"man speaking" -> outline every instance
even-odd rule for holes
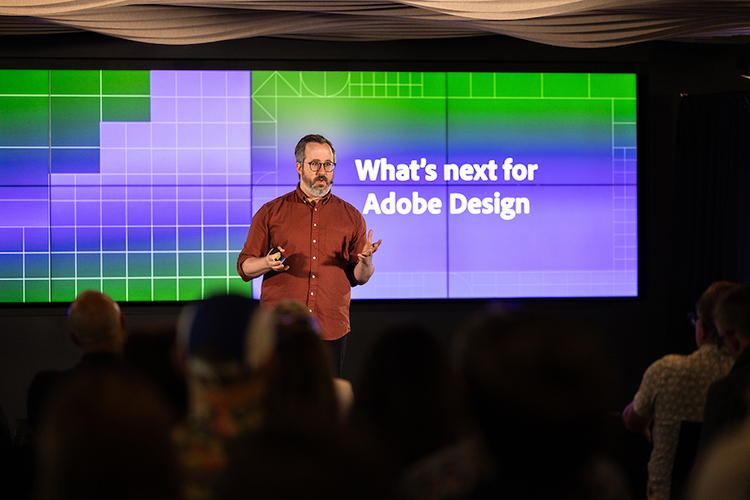
[[[372,254],[378,249],[381,241],[372,242],[372,230],[367,233],[364,218],[355,207],[330,193],[336,162],[336,154],[331,142],[321,135],[307,135],[300,140],[295,148],[296,166],[300,181],[295,190],[263,205],[253,217],[246,241],[237,261],[237,269],[244,282],[264,275],[261,290],[261,304],[270,309],[283,299],[294,299],[306,304],[308,308],[318,319],[333,356],[334,376],[340,376],[345,352],[346,336],[350,331],[349,311],[351,287],[366,283],[373,274]]]

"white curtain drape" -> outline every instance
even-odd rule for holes
[[[175,0],[0,0],[0,35],[57,33],[84,30],[145,43],[183,45],[261,36],[346,41],[446,38],[499,34],[560,47],[608,47],[653,40],[691,40],[710,41],[750,35],[750,1],[661,1],[635,2],[627,0],[477,0],[461,1],[439,0]]]

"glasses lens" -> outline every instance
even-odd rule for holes
[[[335,164],[336,163],[328,162],[322,163],[315,161],[308,163],[312,171],[317,172],[322,166],[326,171],[330,172],[334,170]]]

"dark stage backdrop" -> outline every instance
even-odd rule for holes
[[[66,66],[78,69],[278,69],[293,68],[312,71],[350,71],[365,65],[375,71],[531,71],[543,64],[548,71],[566,72],[635,70],[643,79],[639,97],[639,234],[639,298],[522,300],[523,307],[569,314],[598,330],[611,347],[622,376],[617,412],[631,399],[647,365],[668,352],[688,352],[694,349],[691,325],[684,316],[705,284],[718,278],[744,279],[748,271],[739,264],[748,245],[726,248],[748,231],[736,225],[733,229],[713,226],[719,233],[709,253],[694,248],[695,240],[683,227],[693,216],[686,209],[692,187],[679,184],[690,180],[690,186],[706,187],[701,179],[690,179],[681,163],[675,163],[678,113],[682,93],[691,97],[733,91],[750,91],[750,81],[738,77],[736,62],[739,49],[734,46],[659,42],[593,50],[555,48],[499,36],[449,40],[343,43],[261,38],[181,47],[134,43],[93,34],[15,37],[0,45],[0,68],[29,69]],[[11,422],[25,416],[25,392],[34,373],[41,369],[69,367],[78,357],[66,334],[64,305],[0,306],[0,402]],[[352,331],[343,373],[356,383],[359,365],[370,344],[389,323],[416,320],[450,341],[475,310],[483,308],[486,302],[472,299],[450,300],[392,300],[362,301],[352,304]],[[143,305],[127,304],[123,308],[131,326],[174,321],[181,304]],[[733,267],[734,276],[722,271],[724,265]],[[737,214],[741,207],[727,207],[723,210]],[[730,265],[722,250],[730,253],[735,262]],[[734,185],[738,193],[743,192],[739,182]]]
[[[703,290],[713,281],[720,279],[739,282],[750,282],[750,92],[727,92],[681,97],[679,108],[675,162],[675,225],[677,229],[674,264],[675,288],[685,310],[689,310]]]

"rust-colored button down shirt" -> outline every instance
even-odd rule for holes
[[[363,216],[355,207],[330,193],[314,204],[308,202],[298,184],[296,190],[264,204],[253,217],[244,247],[237,260],[237,271],[244,281],[250,280],[242,270],[242,263],[248,258],[265,256],[273,244],[284,248],[285,262],[289,269],[283,272],[270,271],[263,276],[260,303],[270,309],[283,299],[294,299],[306,304],[311,312],[319,319],[325,340],[334,340],[342,337],[350,331],[349,309],[352,286],[356,285],[352,272],[366,241],[366,226]]]

